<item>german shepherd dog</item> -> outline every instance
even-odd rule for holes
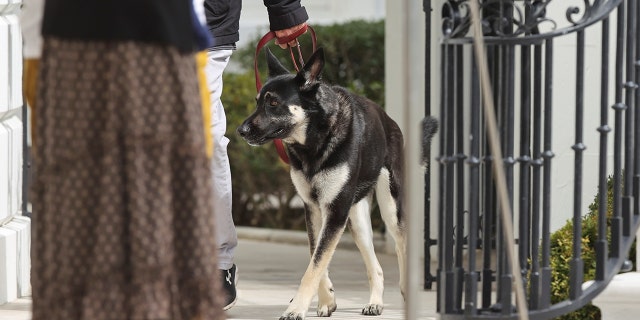
[[[268,80],[256,98],[257,108],[236,131],[251,145],[261,145],[274,139],[282,139],[290,156],[290,175],[297,192],[305,204],[307,230],[311,254],[310,262],[303,276],[297,293],[280,319],[285,320],[304,319],[313,297],[318,294],[317,316],[329,317],[337,308],[333,286],[328,274],[328,267],[339,240],[348,225],[365,262],[370,284],[370,299],[362,310],[362,315],[380,315],[383,310],[383,272],[374,251],[370,213],[374,192],[387,230],[395,240],[400,273],[400,290],[405,296],[406,222],[403,207],[403,136],[399,127],[378,105],[339,86],[331,86],[319,80],[324,64],[324,55],[321,47],[309,59],[306,65],[296,74],[291,74],[270,51],[266,50],[268,69]],[[437,129],[437,121],[430,117],[422,121],[427,131],[423,143],[428,142]]]

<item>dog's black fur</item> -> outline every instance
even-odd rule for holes
[[[329,316],[336,308],[334,293],[327,269],[338,241],[348,224],[365,261],[371,288],[370,302],[361,310],[364,315],[379,315],[382,311],[383,276],[381,268],[373,250],[371,224],[369,214],[374,191],[387,229],[395,239],[400,271],[400,284],[403,295],[405,286],[404,268],[406,259],[405,213],[403,209],[403,135],[397,124],[375,103],[338,86],[331,86],[319,80],[324,63],[323,49],[318,49],[298,74],[290,74],[267,49],[269,78],[257,97],[257,108],[236,131],[251,145],[260,145],[275,139],[283,139],[290,158],[291,176],[298,193],[305,203],[307,227],[311,253],[311,260],[296,295],[280,320],[304,319],[313,295],[318,294],[318,316]],[[424,142],[427,148],[438,122],[428,117],[424,129],[432,131],[426,133]]]

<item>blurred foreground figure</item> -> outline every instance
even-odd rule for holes
[[[37,170],[34,186],[34,229],[32,255],[33,320],[72,320],[76,319],[107,320],[144,319],[199,320],[224,318],[219,290],[211,194],[211,179],[194,53],[208,46],[196,24],[191,1],[112,0],[108,1],[69,0],[46,0],[43,24],[43,46],[38,82],[37,136],[35,165]]]

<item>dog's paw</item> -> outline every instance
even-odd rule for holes
[[[290,312],[286,312],[278,319],[281,320],[303,320],[305,319],[305,315],[302,313]]]
[[[320,317],[330,317],[335,310],[337,309],[337,304],[335,303],[333,303],[329,305],[318,305],[317,314]]]
[[[374,316],[381,315],[384,307],[382,306],[384,305],[374,304],[367,304],[362,310],[362,314],[365,315],[370,316]]]

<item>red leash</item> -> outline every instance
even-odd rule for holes
[[[258,93],[262,87],[258,67],[258,57],[259,53],[264,46],[276,37],[275,32],[270,31],[261,38],[257,44],[254,59],[254,67],[256,87]],[[283,38],[278,38],[278,43],[283,44],[296,40],[301,35],[309,30],[311,34],[312,44],[312,51],[316,50],[317,43],[315,31],[312,27],[305,24],[301,29],[295,32],[295,33]],[[287,164],[289,164],[289,159],[281,139],[274,139],[274,143],[280,159]],[[301,50],[299,44],[296,46],[300,65],[298,68],[292,46],[288,46],[290,54],[295,70],[297,71],[304,66],[304,62]]]

